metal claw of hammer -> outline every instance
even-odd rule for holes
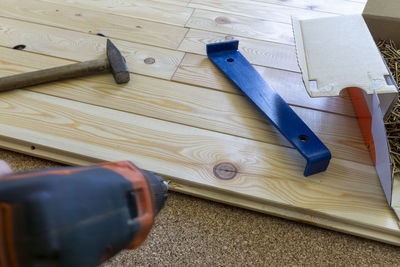
[[[124,58],[115,45],[108,39],[106,48],[107,54],[107,58],[93,60],[47,69],[14,75],[6,77],[0,78],[0,91],[5,91],[40,84],[55,81],[76,77],[86,76],[92,74],[103,73],[109,71],[112,73],[117,84],[127,83],[130,79],[129,71]]]

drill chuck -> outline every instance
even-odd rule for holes
[[[159,212],[164,206],[166,200],[168,196],[168,183],[167,183],[158,175],[148,171],[144,171],[144,175],[146,176],[150,189],[152,192],[153,204],[154,202],[153,209],[154,213],[156,216]]]

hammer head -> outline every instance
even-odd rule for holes
[[[127,83],[130,79],[130,75],[124,58],[120,52],[114,44],[108,39],[107,40],[107,56],[110,66],[110,68],[115,80],[117,84]]]

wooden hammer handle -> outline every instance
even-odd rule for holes
[[[0,91],[5,91],[40,84],[64,79],[83,76],[91,74],[100,73],[104,72],[110,69],[109,59],[106,58],[94,60],[78,63],[47,69],[14,75],[0,78]]]

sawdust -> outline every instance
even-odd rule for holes
[[[389,148],[391,161],[393,168],[392,172],[392,176],[400,174],[400,97],[390,114],[385,120],[385,126],[387,134]],[[387,63],[387,64],[390,69],[397,84],[400,86],[399,82],[400,80],[400,50],[392,40],[386,40],[377,42],[378,47]]]

